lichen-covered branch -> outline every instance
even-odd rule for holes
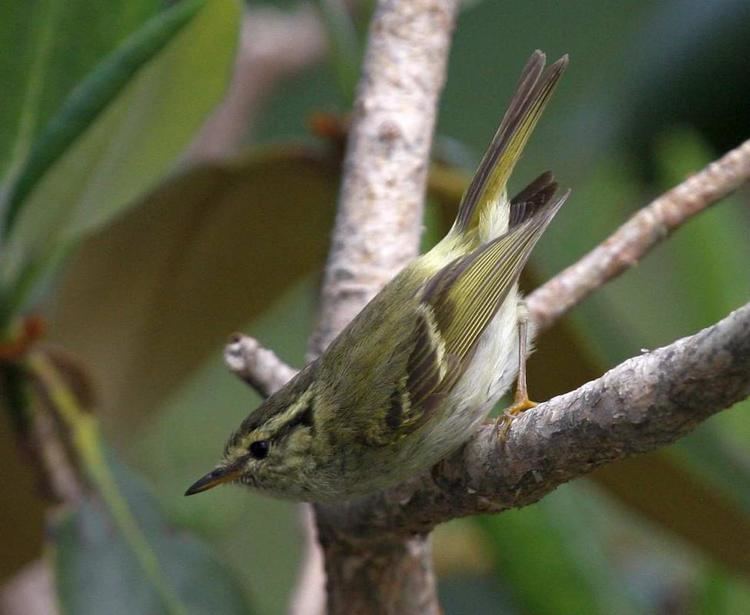
[[[604,242],[527,297],[527,307],[537,330],[546,329],[573,307],[605,283],[639,262],[649,251],[690,218],[731,193],[750,180],[750,139],[661,196],[639,211]]]
[[[357,537],[363,550],[369,549],[368,543],[393,540],[394,536],[426,533],[441,522],[467,515],[499,511],[531,504],[563,483],[587,473],[604,464],[636,454],[647,452],[675,441],[713,415],[750,395],[750,303],[709,328],[659,349],[628,360],[586,385],[543,403],[514,421],[506,442],[499,444],[493,425],[485,426],[464,448],[435,467],[431,473],[388,491],[333,509],[336,530],[349,537]]]

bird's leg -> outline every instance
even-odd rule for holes
[[[496,427],[500,434],[501,439],[505,439],[509,431],[512,421],[525,411],[538,405],[529,399],[526,378],[526,365],[528,338],[528,314],[524,304],[519,301],[518,334],[518,357],[519,367],[516,384],[516,389],[513,404],[498,417]]]

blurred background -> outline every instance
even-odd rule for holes
[[[0,178],[0,454],[4,491],[0,508],[0,610],[31,614],[50,587],[63,613],[284,613],[296,578],[302,543],[297,506],[229,488],[185,500],[184,489],[216,462],[228,434],[259,400],[221,364],[223,344],[234,329],[254,336],[298,367],[316,317],[317,291],[332,226],[343,141],[373,1],[327,0],[241,3],[234,0],[7,0],[0,5]],[[423,244],[427,247],[447,230],[463,187],[498,123],[527,56],[538,47],[552,59],[569,52],[571,64],[514,177],[513,191],[547,168],[574,193],[535,252],[524,286],[527,292],[596,245],[641,206],[750,136],[750,5],[742,0],[628,0],[616,3],[471,0],[465,4],[457,25],[435,142]],[[724,412],[672,447],[605,468],[520,511],[450,522],[435,532],[435,557],[446,614],[673,613],[750,613],[750,402]],[[532,398],[543,399],[570,390],[629,357],[695,332],[748,301],[750,294],[750,196],[745,189],[699,216],[635,268],[599,292],[539,340],[529,368]]]

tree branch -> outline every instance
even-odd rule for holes
[[[418,252],[428,161],[439,95],[444,82],[449,48],[459,0],[380,0],[370,24],[368,43],[352,117],[334,234],[321,295],[321,318],[309,345],[309,357],[317,357],[356,314]],[[428,538],[416,537],[380,542],[375,550],[354,553],[336,533],[328,509],[316,508],[319,537],[324,552],[327,580],[327,605],[329,614],[378,612],[428,614],[439,613]]]
[[[505,443],[499,445],[494,425],[487,425],[461,450],[435,467],[431,473],[377,495],[366,497],[331,511],[339,532],[367,543],[389,536],[428,532],[439,523],[461,516],[500,511],[533,503],[563,483],[613,461],[649,451],[679,439],[709,417],[750,395],[750,303],[709,328],[659,349],[630,359],[576,390],[544,402],[516,419]]]
[[[443,86],[448,52],[458,4],[457,0],[381,0],[371,22],[366,53],[351,122],[335,228],[322,291],[321,318],[310,343],[310,355],[317,356],[380,289],[418,253],[428,162],[439,94]]]
[[[52,568],[46,559],[39,559],[27,565],[8,580],[0,588],[0,614],[5,615],[58,615],[59,611]]]
[[[573,265],[563,271],[527,297],[527,307],[537,330],[546,329],[595,290],[637,263],[649,251],[690,218],[731,193],[750,180],[750,139],[641,209],[606,240]]]
[[[254,338],[237,333],[232,335],[224,351],[224,359],[226,364],[233,373],[249,385],[264,398],[273,394],[291,379],[298,371],[283,362],[273,351],[265,348]]]

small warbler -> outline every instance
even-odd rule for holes
[[[526,394],[525,375],[527,321],[518,288],[519,276],[534,246],[570,193],[555,196],[557,185],[549,171],[542,174],[512,199],[507,198],[506,183],[568,60],[566,55],[545,70],[545,55],[538,51],[529,58],[504,117],[464,196],[451,231],[431,250],[411,263],[380,291],[330,345],[327,351],[249,414],[229,440],[219,466],[188,488],[187,496],[227,482],[238,482],[269,495],[307,501],[333,501],[351,498],[386,488],[428,469],[468,440],[518,374],[516,401],[506,414],[510,417],[533,405]]]

